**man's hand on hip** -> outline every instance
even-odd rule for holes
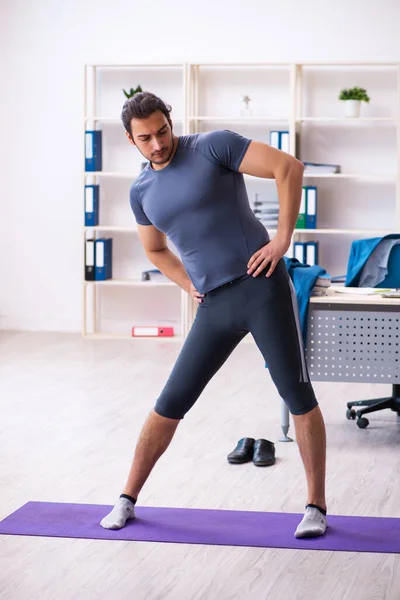
[[[196,302],[201,303],[204,296],[204,294],[200,294],[196,289],[193,284],[191,282],[189,292],[192,297]]]
[[[270,241],[270,242],[255,253],[250,259],[247,266],[248,268],[247,274],[252,274],[254,278],[259,275],[269,264],[271,266],[266,274],[266,277],[270,277],[274,271],[279,260],[285,255],[291,243],[277,236]]]

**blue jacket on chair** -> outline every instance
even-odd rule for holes
[[[364,267],[369,257],[382,240],[389,239],[400,239],[400,234],[390,234],[386,236],[353,241],[350,252],[347,271],[345,286],[352,287],[357,287]]]

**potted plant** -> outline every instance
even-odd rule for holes
[[[358,87],[355,87],[347,89],[342,89],[338,99],[345,102],[345,117],[360,117],[361,102],[363,101],[369,103],[370,99],[365,89]]]
[[[131,87],[130,91],[128,92],[123,89],[123,91],[125,95],[128,99],[135,95],[135,94],[143,91],[140,85],[135,89]]]

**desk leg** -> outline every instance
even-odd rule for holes
[[[281,426],[283,434],[283,437],[279,439],[279,441],[284,442],[291,442],[294,440],[287,436],[289,429],[290,418],[289,411],[284,401],[282,399],[281,401]]]

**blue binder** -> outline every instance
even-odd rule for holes
[[[112,238],[98,238],[95,243],[95,262],[96,266],[95,271],[95,279],[99,281],[110,279],[112,278]]]
[[[307,242],[305,245],[305,263],[310,266],[314,266],[318,265],[318,246],[319,246],[318,242],[314,241],[315,242]]]
[[[98,225],[99,219],[99,185],[85,185],[85,226],[94,226]]]
[[[284,152],[288,153],[290,152],[290,148],[289,131],[280,131],[279,134],[279,149]]]
[[[85,133],[85,169],[87,172],[102,171],[102,130],[87,130]]]
[[[315,229],[317,225],[317,186],[306,186],[306,216],[305,225],[306,229]]]
[[[295,242],[294,245],[294,257],[302,263],[305,264],[306,260],[306,243],[302,242]]]
[[[279,149],[280,149],[280,132],[276,130],[271,130],[273,131],[270,131],[269,141],[269,145],[274,148]]]

